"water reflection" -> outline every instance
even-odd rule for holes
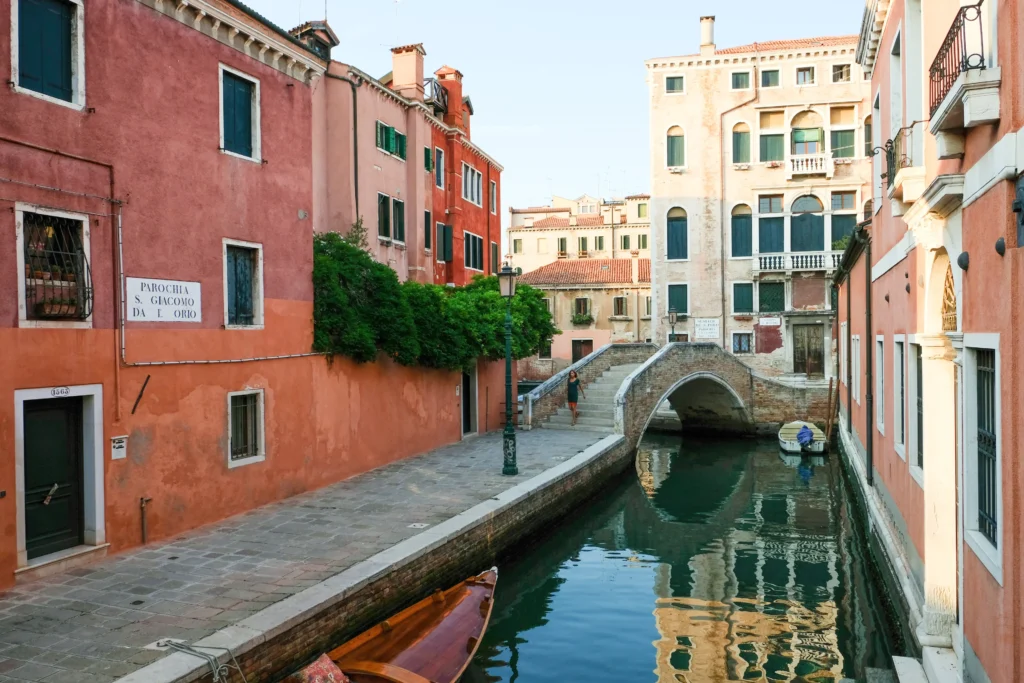
[[[836,463],[824,458],[781,455],[774,444],[745,441],[681,441],[680,437],[647,436],[638,455],[638,473],[609,490],[535,546],[504,563],[492,623],[464,681],[634,681],[683,682],[742,680],[823,681],[863,677],[865,667],[887,667],[888,631],[880,621],[880,599],[866,577],[861,540],[851,527],[849,507]]]

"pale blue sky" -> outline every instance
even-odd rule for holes
[[[648,106],[644,59],[699,52],[699,16],[716,14],[716,42],[720,48],[766,40],[858,33],[864,7],[863,0],[632,0],[327,0],[327,17],[341,42],[332,55],[378,77],[390,71],[391,46],[424,42],[428,73],[447,63],[463,72],[466,92],[474,103],[473,140],[504,166],[502,224],[508,224],[508,208],[548,203],[552,194],[573,197],[586,193],[609,196],[649,191]],[[242,0],[286,29],[323,16],[325,0]]]

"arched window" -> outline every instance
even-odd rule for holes
[[[812,195],[806,195],[795,200],[792,206],[791,233],[791,251],[798,252],[824,251],[824,225],[823,206],[820,200]]]
[[[667,223],[667,259],[672,260],[688,259],[687,215],[685,210],[679,207],[675,207],[668,212]]]
[[[873,152],[872,116],[868,115],[864,122],[864,157],[871,157]]]
[[[797,155],[819,154],[824,152],[823,137],[823,130],[821,117],[814,111],[804,111],[794,117],[792,123],[792,144],[791,148],[792,154]]]
[[[736,257],[752,256],[752,212],[750,206],[742,204],[737,206],[732,210],[731,231],[731,256]]]
[[[685,140],[684,133],[681,127],[677,126],[673,126],[668,130],[667,137],[667,163],[668,167],[681,167],[685,166]]]
[[[750,129],[748,124],[744,123],[739,123],[734,126],[732,138],[733,144],[733,163],[750,163]]]
[[[864,204],[864,208],[863,221],[871,220],[874,212],[873,203],[873,199],[868,199]]]

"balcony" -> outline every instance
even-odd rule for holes
[[[822,153],[814,154],[788,155],[786,164],[787,172],[787,179],[791,179],[795,176],[802,175],[823,175],[830,179],[833,175],[834,171],[834,163],[830,154]]]
[[[820,251],[818,252],[790,252],[767,254],[758,254],[753,257],[753,272],[758,273],[797,271],[816,271],[831,272],[837,268],[842,258],[843,251]]]
[[[924,190],[925,178],[925,169],[921,160],[915,160],[915,129],[920,123],[899,129],[894,138],[886,142],[882,149],[885,155],[885,165],[884,176],[887,183],[888,195],[893,201],[893,216],[902,216],[905,208],[900,204],[911,204],[919,198]]]
[[[999,92],[1001,77],[1000,68],[987,68],[983,27],[984,21],[982,8],[984,0],[980,0],[977,4],[960,8],[929,69],[930,89],[930,129],[933,134],[991,123],[999,120]]]
[[[435,78],[428,78],[424,80],[424,100],[426,105],[432,108],[435,115],[441,114],[442,115],[448,112],[448,91]]]

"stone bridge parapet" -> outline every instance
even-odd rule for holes
[[[686,429],[746,433],[774,433],[782,423],[797,420],[805,420],[823,425],[827,414],[828,392],[823,386],[795,386],[762,376],[714,343],[682,343],[666,344],[624,380],[615,397],[615,430],[625,435],[632,448],[636,447],[654,413],[663,401],[669,400]]]

